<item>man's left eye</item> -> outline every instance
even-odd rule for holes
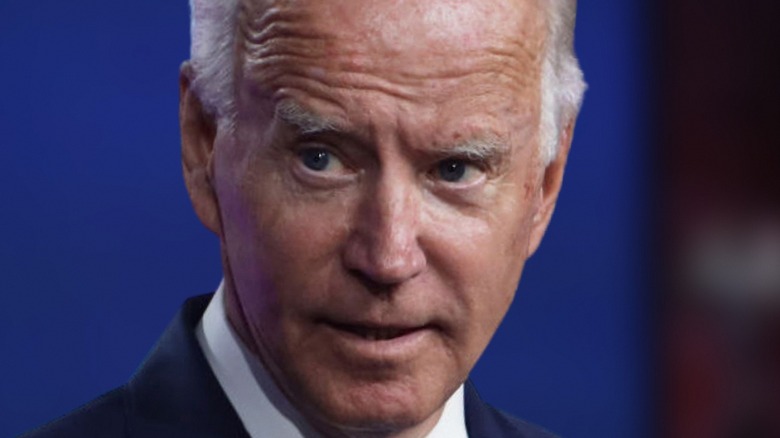
[[[438,162],[434,171],[437,178],[448,183],[468,183],[481,175],[479,168],[468,161],[461,159],[456,159],[446,159]]]
[[[308,148],[299,152],[299,157],[303,165],[308,169],[315,172],[321,172],[338,170],[342,167],[341,162],[329,151],[323,148]]]

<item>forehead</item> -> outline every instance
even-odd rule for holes
[[[418,123],[448,119],[452,124],[499,125],[495,120],[512,118],[515,124],[531,125],[539,98],[540,76],[545,34],[545,15],[539,0],[244,0],[240,16],[239,49],[244,85],[275,101],[291,98],[332,116],[367,126],[400,114],[413,114]],[[363,114],[365,108],[371,108],[373,114]],[[503,126],[509,131],[518,127]]]
[[[243,0],[240,17],[241,53],[249,68],[260,66],[272,57],[285,57],[303,64],[315,62],[328,69],[358,71],[376,69],[423,77],[474,68],[474,64],[495,62],[501,64],[493,67],[512,67],[520,76],[527,75],[539,66],[544,46],[545,24],[542,0]]]
[[[300,0],[242,0],[243,13],[241,20],[247,25],[247,29],[263,29],[274,23],[301,24],[313,35],[326,35],[336,39],[353,36],[356,31],[360,33],[362,46],[377,49],[389,48],[414,51],[425,45],[443,45],[461,48],[465,50],[485,48],[498,41],[512,39],[522,43],[537,38],[544,16],[541,0]]]

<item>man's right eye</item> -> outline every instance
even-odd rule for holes
[[[349,169],[336,154],[327,148],[318,146],[310,146],[300,149],[297,153],[297,165],[302,177],[317,177],[317,179],[327,178],[328,180],[341,179],[348,176],[352,173]]]

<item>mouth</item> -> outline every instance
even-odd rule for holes
[[[348,322],[328,320],[323,322],[325,337],[321,339],[330,346],[331,351],[352,366],[360,365],[372,369],[383,369],[407,363],[426,354],[431,348],[435,348],[438,328],[431,323],[413,324],[378,324],[373,322],[353,321]]]
[[[336,329],[369,341],[385,341],[403,337],[418,331],[426,329],[426,326],[416,327],[404,327],[406,328],[386,326],[381,327],[364,325],[346,324],[341,324],[335,323],[331,325]]]

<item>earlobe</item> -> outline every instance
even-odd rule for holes
[[[538,248],[549,224],[554,210],[561,187],[565,168],[573,136],[575,121],[573,117],[566,126],[559,139],[559,145],[555,158],[545,167],[540,189],[541,190],[540,203],[536,213],[534,217],[529,241],[528,256],[529,258]]]
[[[212,162],[217,129],[213,117],[205,113],[199,98],[191,86],[194,73],[190,64],[186,61],[181,67],[179,80],[180,90],[180,104],[179,109],[182,144],[182,162],[184,179],[195,213],[206,227],[218,235],[221,233],[221,227],[218,203],[213,182],[213,171]]]

